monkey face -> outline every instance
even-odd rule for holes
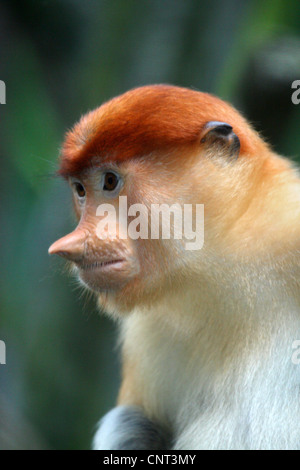
[[[153,157],[148,159],[132,161],[117,165],[112,163],[87,170],[78,176],[70,177],[69,183],[72,190],[75,209],[78,219],[78,226],[73,232],[57,241],[49,248],[49,254],[58,254],[71,262],[73,271],[85,286],[98,294],[107,307],[108,302],[118,306],[117,310],[131,309],[138,303],[144,303],[147,299],[152,301],[159,296],[162,291],[174,284],[171,280],[176,274],[183,279],[185,259],[184,239],[180,237],[174,240],[174,219],[170,220],[170,237],[163,237],[161,231],[161,219],[156,220],[159,225],[157,233],[153,238],[152,228],[152,206],[164,205],[172,208],[176,202],[180,212],[184,189],[191,195],[190,180],[184,174],[183,165],[180,178],[175,170],[173,160],[166,161],[162,168],[160,158]],[[184,202],[189,202],[188,196]]]
[[[62,148],[59,174],[68,180],[73,191],[78,226],[72,233],[54,243],[48,252],[58,254],[70,261],[83,284],[100,295],[100,302],[109,302],[117,312],[130,310],[137,305],[142,305],[193,283],[196,273],[209,276],[217,259],[244,249],[245,243],[254,248],[259,243],[249,231],[250,222],[255,224],[257,189],[265,172],[264,166],[269,150],[248,124],[231,106],[212,96],[196,91],[161,85],[135,89],[113,99],[87,114],[67,134]],[[186,249],[187,235],[178,236],[175,220],[179,213],[175,211],[170,222],[171,237],[164,237],[162,232],[153,236],[152,229],[160,225],[160,221],[153,223],[152,207],[156,205],[179,206],[205,205],[205,244],[198,243],[198,252]],[[195,238],[199,229],[194,226]]]
[[[72,189],[76,215],[79,222],[77,228],[71,233],[52,244],[49,250],[49,254],[58,254],[71,262],[74,271],[85,286],[97,292],[107,292],[119,290],[139,273],[139,263],[133,246],[130,240],[120,238],[121,227],[117,219],[112,220],[112,214],[118,210],[118,198],[123,186],[123,179],[119,172],[109,168],[86,172],[78,177],[69,178],[69,182]],[[98,215],[101,210],[107,214],[105,222],[101,224],[102,217]]]

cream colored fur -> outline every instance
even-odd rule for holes
[[[299,234],[300,186],[298,176],[285,160],[280,160],[286,168],[257,186],[257,192],[240,217],[223,236],[219,245],[213,245],[218,235],[209,233],[206,247],[179,269],[173,290],[152,305],[137,308],[123,320],[122,336],[124,363],[124,382],[120,395],[120,404],[137,404],[143,408],[147,416],[174,431],[173,449],[300,449],[300,365],[292,364],[293,342],[300,338],[300,291]],[[214,190],[221,191],[217,184]],[[272,157],[276,163],[278,157]]]

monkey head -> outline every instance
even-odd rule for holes
[[[82,283],[97,294],[108,310],[129,311],[136,305],[154,301],[167,292],[184,288],[193,279],[194,274],[210,267],[213,252],[219,256],[241,245],[241,234],[246,232],[250,218],[243,222],[243,214],[249,211],[262,175],[267,172],[269,148],[240,114],[228,104],[211,95],[174,86],[154,85],[137,88],[111,100],[82,117],[66,136],[61,152],[59,174],[68,180],[72,190],[78,225],[74,231],[54,243],[49,250],[49,254],[58,254],[70,261]],[[194,208],[197,204],[204,205],[204,242],[198,250],[186,249],[187,236],[176,236],[175,221],[178,216],[183,225],[179,208],[186,206]],[[171,238],[151,236],[150,229],[153,217],[152,207],[163,204],[176,209],[171,218]]]

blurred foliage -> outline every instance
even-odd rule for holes
[[[76,449],[89,448],[96,421],[115,403],[119,380],[118,354],[115,350],[116,328],[105,316],[99,316],[94,301],[81,293],[64,271],[64,263],[47,257],[47,249],[51,242],[71,229],[75,223],[70,213],[70,195],[64,183],[51,176],[54,172],[64,132],[86,111],[99,105],[105,100],[130,88],[149,83],[165,82],[194,88],[214,93],[236,105],[271,143],[277,151],[295,158],[300,155],[300,108],[291,103],[291,82],[300,78],[300,2],[277,0],[214,0],[210,1],[186,0],[126,0],[82,2],[78,0],[2,0],[0,4],[0,79],[5,81],[7,89],[7,105],[1,105],[0,150],[2,185],[0,210],[1,222],[1,294],[0,339],[7,343],[7,366],[0,365],[0,448],[37,448]]]

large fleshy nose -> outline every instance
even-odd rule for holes
[[[88,235],[86,231],[79,229],[74,230],[74,231],[53,243],[50,247],[48,251],[49,255],[56,254],[65,258],[72,261],[76,261],[80,260],[83,256],[85,251],[85,243]]]

